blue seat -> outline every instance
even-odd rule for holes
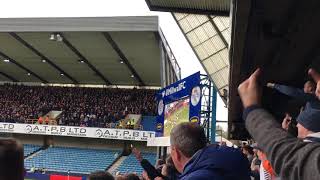
[[[33,166],[36,168],[44,168],[51,171],[66,172],[71,171],[69,172],[88,174],[94,171],[99,170],[103,170],[113,163],[114,160],[116,159],[115,154],[120,154],[120,150],[108,150],[86,149],[79,148],[57,147],[51,147],[47,149],[42,151],[41,151],[35,156],[25,161],[25,166],[28,170]]]
[[[33,153],[41,148],[41,146],[37,145],[28,144],[24,144],[23,146],[24,150],[24,156],[26,157]]]
[[[143,170],[143,169],[140,164],[134,156],[134,155],[130,154],[132,155],[127,156],[127,157],[120,165],[115,171],[115,172],[120,171],[122,173],[131,172],[135,172],[139,174],[141,174]],[[156,162],[156,154],[154,153],[142,153],[143,158],[148,160],[151,164],[155,164]]]

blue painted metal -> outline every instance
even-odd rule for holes
[[[216,133],[216,118],[217,96],[217,92],[214,87],[212,87],[211,92],[211,107],[212,111],[211,114],[212,112],[211,119],[211,143],[217,142],[215,141]]]

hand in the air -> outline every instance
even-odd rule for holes
[[[320,74],[313,69],[309,69],[308,73],[313,79],[317,85],[316,88],[315,94],[318,98],[319,100],[320,98]]]
[[[138,149],[134,148],[133,147],[132,152],[135,156],[138,161],[141,162],[143,158],[142,157],[141,153]]]
[[[272,88],[274,88],[275,84],[276,83],[267,83],[267,87]]]
[[[283,129],[288,130],[289,126],[290,122],[291,124],[292,117],[288,114],[287,113],[284,119],[283,118],[282,124],[281,124]]]
[[[242,101],[244,108],[246,108],[253,105],[259,105],[260,103],[261,97],[261,93],[260,88],[258,84],[258,80],[259,76],[261,73],[260,69],[258,68],[250,77],[240,84],[238,88],[238,92]]]

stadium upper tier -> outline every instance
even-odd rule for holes
[[[122,119],[128,114],[154,115],[155,110],[154,95],[156,90],[140,89],[101,88],[59,87],[12,85],[7,84],[5,85],[0,85],[0,121],[4,122],[23,123],[30,119],[37,119],[42,116],[53,110],[62,111],[61,115],[56,120],[58,125],[70,125],[96,127],[105,127],[106,123],[115,123]]]
[[[104,170],[114,162],[119,155],[121,151],[111,150],[107,150],[85,149],[78,148],[56,147],[52,147],[41,151],[33,157],[25,160],[25,165],[26,169],[30,169],[33,167],[37,169],[41,169],[42,168],[48,170],[48,171],[65,172],[88,174],[94,171],[100,170]]]

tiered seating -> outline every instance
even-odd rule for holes
[[[117,123],[121,120],[128,114],[155,115],[156,104],[154,102],[154,96],[157,90],[147,89],[104,88],[67,87],[49,86],[31,86],[6,84],[0,86],[0,122],[35,123],[35,122],[44,123],[36,120],[49,112],[54,110],[62,112],[57,122],[54,121],[49,123],[61,125],[99,127],[105,127],[109,123]]]
[[[143,172],[143,169],[140,164],[137,160],[133,154],[131,154],[126,158],[116,170],[116,172],[119,171],[122,173],[133,172],[140,174]],[[154,153],[142,153],[143,158],[148,160],[151,164],[155,165],[156,161],[156,154]]]
[[[99,170],[103,170],[110,165],[117,158],[117,154],[120,154],[120,151],[112,150],[106,150],[84,149],[77,148],[59,147],[52,147],[47,149],[40,152],[34,157],[25,161],[25,166],[28,170],[33,166],[36,168],[44,168],[50,171],[62,172],[66,172],[88,174],[94,171]]]
[[[26,144],[25,144],[23,145],[24,149],[24,157],[26,157],[30,155],[41,148],[42,147],[38,145]]]

